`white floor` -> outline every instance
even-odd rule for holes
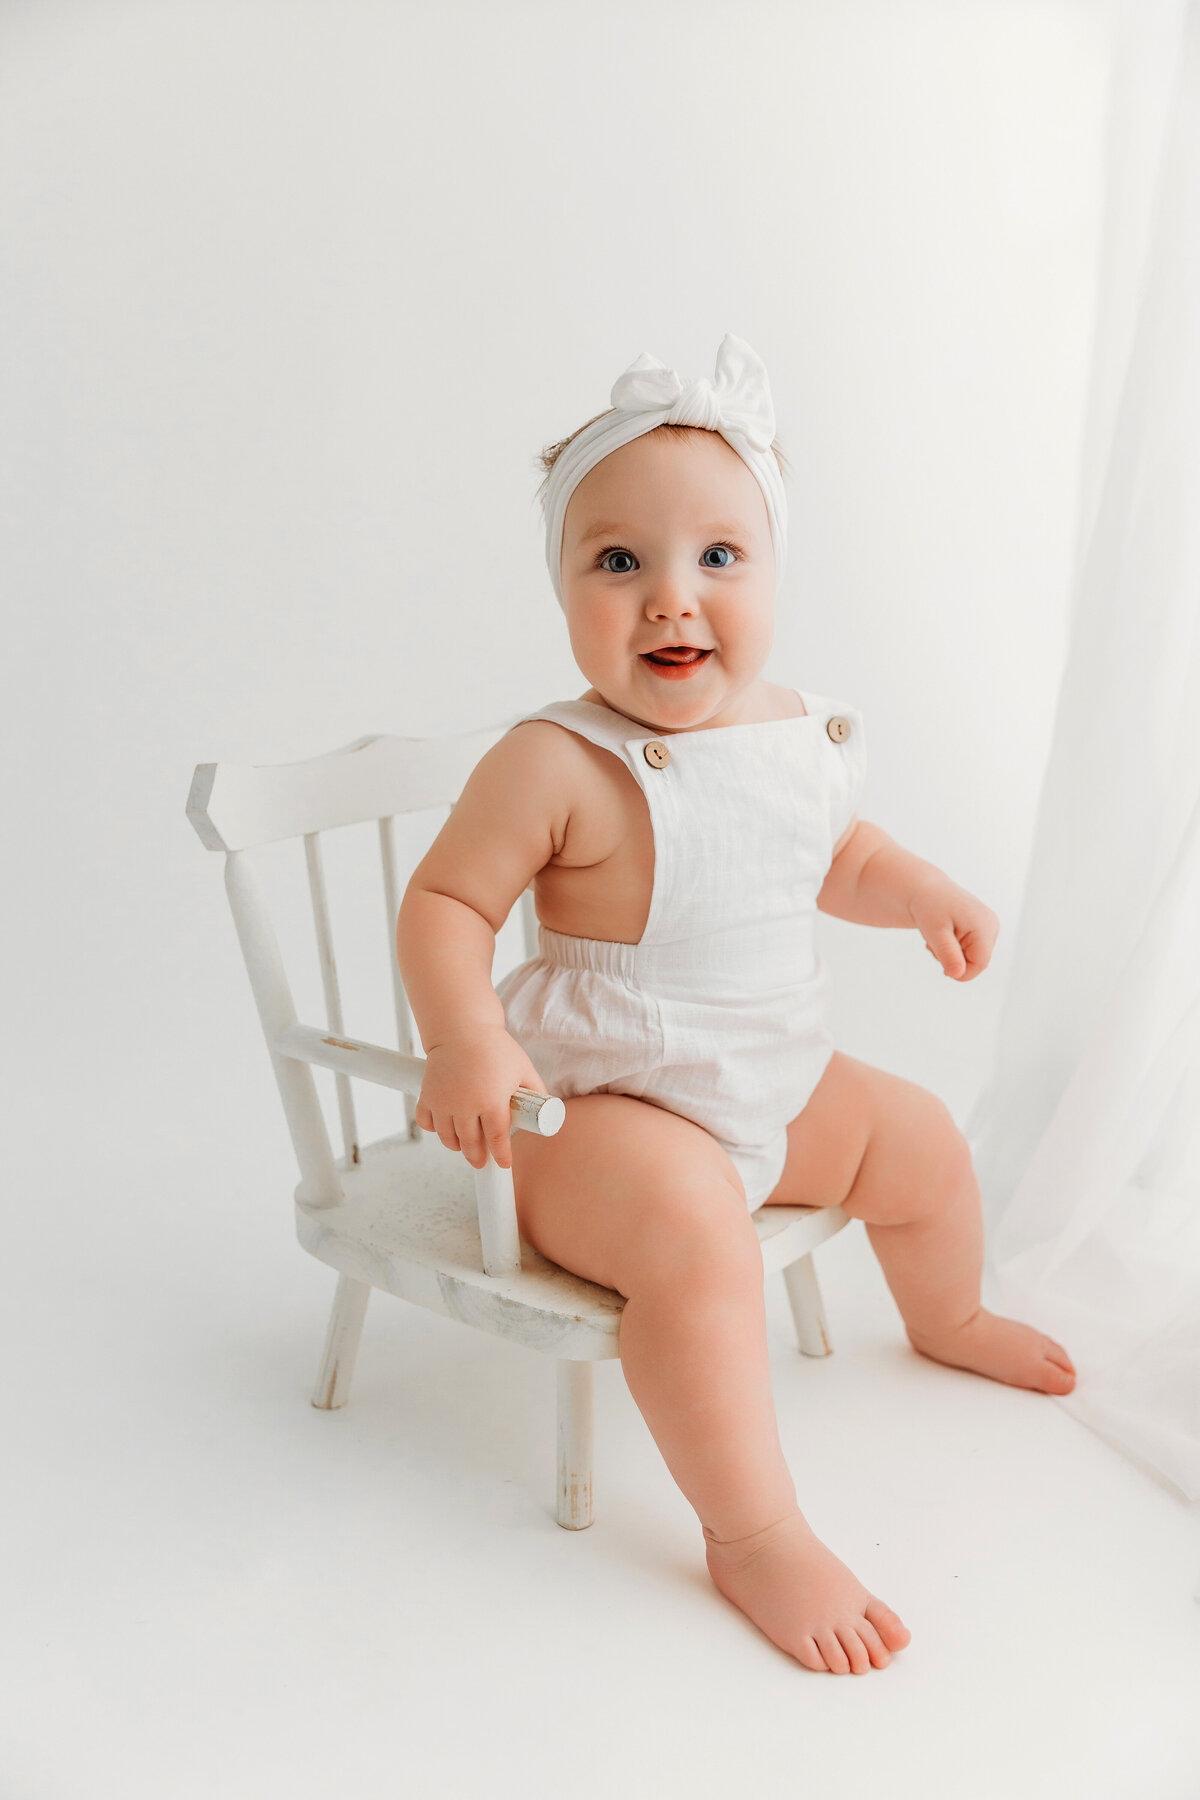
[[[334,1279],[291,1238],[291,1170],[274,1145],[236,1166],[208,1145],[189,1157],[166,1139],[118,1178],[116,1157],[72,1141],[40,1146],[20,1176],[4,1316],[26,1333],[6,1386],[11,1490],[6,1509],[0,1791],[6,1800],[306,1800],[329,1796],[921,1796],[923,1800],[1195,1800],[1200,1794],[1200,1555],[1194,1510],[1047,1400],[939,1367],[911,1354],[860,1226],[817,1253],[837,1354],[822,1362],[795,1353],[781,1283],[770,1282],[770,1324],[780,1422],[806,1513],[839,1554],[907,1619],[914,1641],[887,1671],[858,1678],[809,1674],[779,1653],[709,1587],[697,1531],[612,1363],[597,1371],[597,1523],[574,1535],[553,1524],[553,1367],[547,1360],[375,1295],[350,1407],[328,1415],[307,1401]]]

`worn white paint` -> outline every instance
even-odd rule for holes
[[[511,1173],[491,1160],[479,1172],[413,1123],[412,1104],[424,1080],[424,1061],[413,1054],[413,1029],[391,938],[400,899],[391,818],[408,811],[452,804],[475,761],[503,732],[501,728],[454,740],[365,739],[321,758],[277,768],[201,765],[194,776],[187,812],[206,847],[225,850],[228,897],[301,1173],[294,1200],[300,1244],[340,1275],[312,1403],[329,1410],[345,1404],[372,1287],[555,1357],[558,1400],[558,1522],[582,1530],[592,1519],[592,1361],[618,1357],[622,1297],[551,1264],[520,1240]],[[373,819],[378,822],[398,1040],[397,1051],[351,1037],[345,1032],[318,833]],[[303,837],[327,1014],[324,1028],[299,1022],[272,922],[249,855],[253,846]],[[829,1342],[810,1252],[850,1221],[839,1209],[764,1207],[753,1215],[766,1273],[784,1269],[800,1345],[807,1355],[827,1355]],[[406,1131],[370,1144],[358,1143],[350,1084],[355,1077],[406,1095]],[[521,1088],[510,1098],[511,1128],[553,1136],[565,1120],[562,1100]],[[313,1065],[331,1069],[336,1076],[346,1153],[335,1160],[313,1080]],[[520,901],[527,954],[536,954],[536,917],[530,892]]]
[[[312,1207],[296,1192],[296,1219],[299,1241],[314,1255],[342,1273],[444,1315],[559,1357],[615,1358],[623,1297],[562,1270],[522,1243],[519,1268],[499,1278],[484,1273],[473,1171],[463,1157],[426,1132],[416,1141],[401,1133],[362,1147],[358,1166],[340,1169],[345,1198],[335,1207]]]
[[[833,1353],[812,1257],[808,1255],[790,1264],[782,1271],[801,1353],[813,1357],[822,1357]]]
[[[484,1269],[489,1276],[507,1276],[518,1272],[521,1266],[521,1256],[512,1172],[496,1163],[489,1150],[483,1167],[473,1173],[481,1243],[481,1256]]]
[[[317,1381],[312,1397],[312,1405],[328,1410],[340,1408],[347,1401],[371,1289],[370,1284],[342,1274],[338,1281]]]
[[[583,1530],[593,1522],[593,1402],[594,1376],[591,1362],[558,1359],[557,1368],[557,1523],[565,1529]]]

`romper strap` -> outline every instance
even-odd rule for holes
[[[626,745],[632,739],[649,741],[655,734],[649,729],[607,707],[592,702],[573,700],[549,704],[516,720],[510,730],[522,723],[537,719],[545,719],[563,726],[597,745],[610,751],[628,766],[629,758]]]

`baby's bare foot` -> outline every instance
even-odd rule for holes
[[[715,1585],[777,1645],[812,1670],[859,1674],[888,1665],[892,1651],[904,1648],[911,1636],[896,1614],[868,1591],[816,1536],[798,1511],[748,1537],[719,1543],[705,1532],[708,1567]]]
[[[1031,1326],[993,1314],[982,1308],[967,1323],[948,1333],[919,1335],[908,1329],[909,1342],[922,1354],[953,1366],[969,1369],[1002,1382],[1058,1395],[1070,1393],[1075,1385],[1075,1369],[1066,1351],[1053,1340]]]

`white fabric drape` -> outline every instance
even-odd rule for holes
[[[1078,1365],[1077,1390],[1059,1404],[1194,1499],[1200,1495],[1200,0],[1125,0],[1114,60],[1104,239],[1092,383],[1082,467],[1079,540],[1071,635],[993,1076],[968,1125],[985,1198],[991,1271],[1002,1308],[1060,1337]]]

